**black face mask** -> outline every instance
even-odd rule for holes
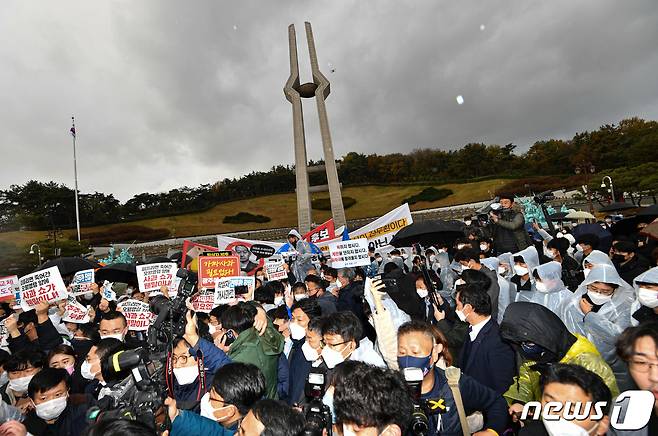
[[[627,260],[625,256],[620,254],[614,254],[612,257],[613,262],[620,263],[622,263],[626,261]]]

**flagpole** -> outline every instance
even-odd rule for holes
[[[76,216],[77,238],[78,242],[81,242],[79,213],[78,192],[77,165],[76,146],[76,140],[75,121],[72,115],[72,126],[71,131],[73,139],[73,152],[74,168],[75,190],[75,208]]]

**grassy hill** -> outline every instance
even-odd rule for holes
[[[178,237],[222,233],[267,228],[292,227],[296,225],[297,218],[295,193],[289,193],[230,202],[218,205],[208,211],[183,215],[134,221],[127,224],[120,224],[83,228],[82,235],[86,232],[98,232],[122,225],[139,225],[154,228],[165,228],[170,230],[170,235]],[[436,202],[419,202],[411,206],[411,210],[417,210],[473,202],[488,199],[497,188],[509,182],[508,178],[458,184],[386,186],[356,186],[343,189],[342,194],[357,200],[355,205],[346,210],[347,219],[355,219],[379,216],[400,205],[402,200],[421,191],[430,186],[452,190],[454,194]],[[18,231],[16,232],[0,233],[0,241],[26,246],[37,241],[47,239],[47,231]],[[260,214],[270,217],[271,221],[265,224],[248,223],[244,224],[222,224],[224,216],[236,214],[238,212],[248,212],[254,214]],[[313,210],[313,218],[315,222],[320,223],[328,219],[331,215],[329,211],[319,211]],[[75,234],[75,230],[64,230],[65,237]],[[313,197],[328,197],[328,193],[320,193]]]

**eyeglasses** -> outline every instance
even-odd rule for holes
[[[591,285],[587,285],[587,287],[588,291],[592,291],[598,293],[602,295],[607,296],[613,295],[614,291],[614,289],[611,290],[602,288],[596,287],[590,284]]]
[[[193,357],[189,355],[179,355],[181,356],[172,355],[172,359],[171,359],[173,364],[180,363],[181,365],[185,365],[187,363],[188,359],[189,358]]]
[[[350,341],[344,341],[339,343],[331,344],[324,342],[324,340],[320,340],[322,347],[328,346],[330,348],[335,349],[335,347],[349,343]]]
[[[639,372],[640,373],[645,373],[650,372],[651,368],[656,367],[658,368],[658,363],[652,363],[647,361],[643,361],[631,360],[630,363],[631,368],[635,371]]]

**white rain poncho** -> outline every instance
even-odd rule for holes
[[[633,284],[636,295],[636,297],[639,297],[639,291],[640,285],[637,283],[649,283],[658,285],[658,267],[654,267],[636,277]],[[639,310],[642,304],[637,298],[631,305],[630,314],[630,321],[633,326],[639,325],[639,321],[631,316],[638,310]]]
[[[500,290],[499,294],[498,307],[497,319],[498,323],[502,322],[503,316],[506,308],[509,303],[509,292],[510,282],[498,273],[496,273]],[[500,265],[499,259],[495,257],[490,257],[481,260],[481,264],[492,270],[497,272]]]
[[[606,361],[611,364],[616,361],[615,348],[615,342],[623,330],[630,325],[630,309],[635,297],[632,287],[620,277],[614,267],[607,265],[598,265],[592,269],[589,275],[581,284],[571,298],[560,303],[556,312],[571,332],[585,336],[592,341]],[[591,312],[585,315],[580,308],[580,301],[587,292],[587,286],[594,283],[605,283],[614,284],[618,286],[613,295],[611,300],[603,305],[598,312]]]
[[[560,262],[552,261],[541,265],[534,269],[533,273],[536,272],[539,277],[539,281],[535,280],[531,291],[520,292],[516,301],[526,301],[540,304],[556,313],[557,308],[562,301],[570,299],[573,294],[564,284],[561,278],[562,268]]]
[[[297,230],[293,229],[289,232],[288,236],[294,236],[298,238],[295,248],[296,252],[296,259],[292,266],[292,271],[297,281],[303,281],[309,269],[313,267],[312,259],[313,253],[309,242],[305,241]]]
[[[590,254],[583,259],[583,268],[585,268],[585,264],[588,263],[595,266],[600,265],[605,265],[614,266],[612,262],[607,254],[601,251],[597,250],[593,250]]]
[[[533,246],[529,246],[523,250],[512,255],[510,260],[512,269],[515,266],[514,257],[521,256],[526,264],[529,272],[529,280],[531,284],[534,284],[534,279],[531,272],[539,265],[539,257],[536,248]],[[512,281],[510,276],[508,298],[509,303],[519,301],[520,294],[523,292],[530,292],[528,291],[523,291],[517,292],[517,285]],[[512,277],[516,274],[512,273]]]

